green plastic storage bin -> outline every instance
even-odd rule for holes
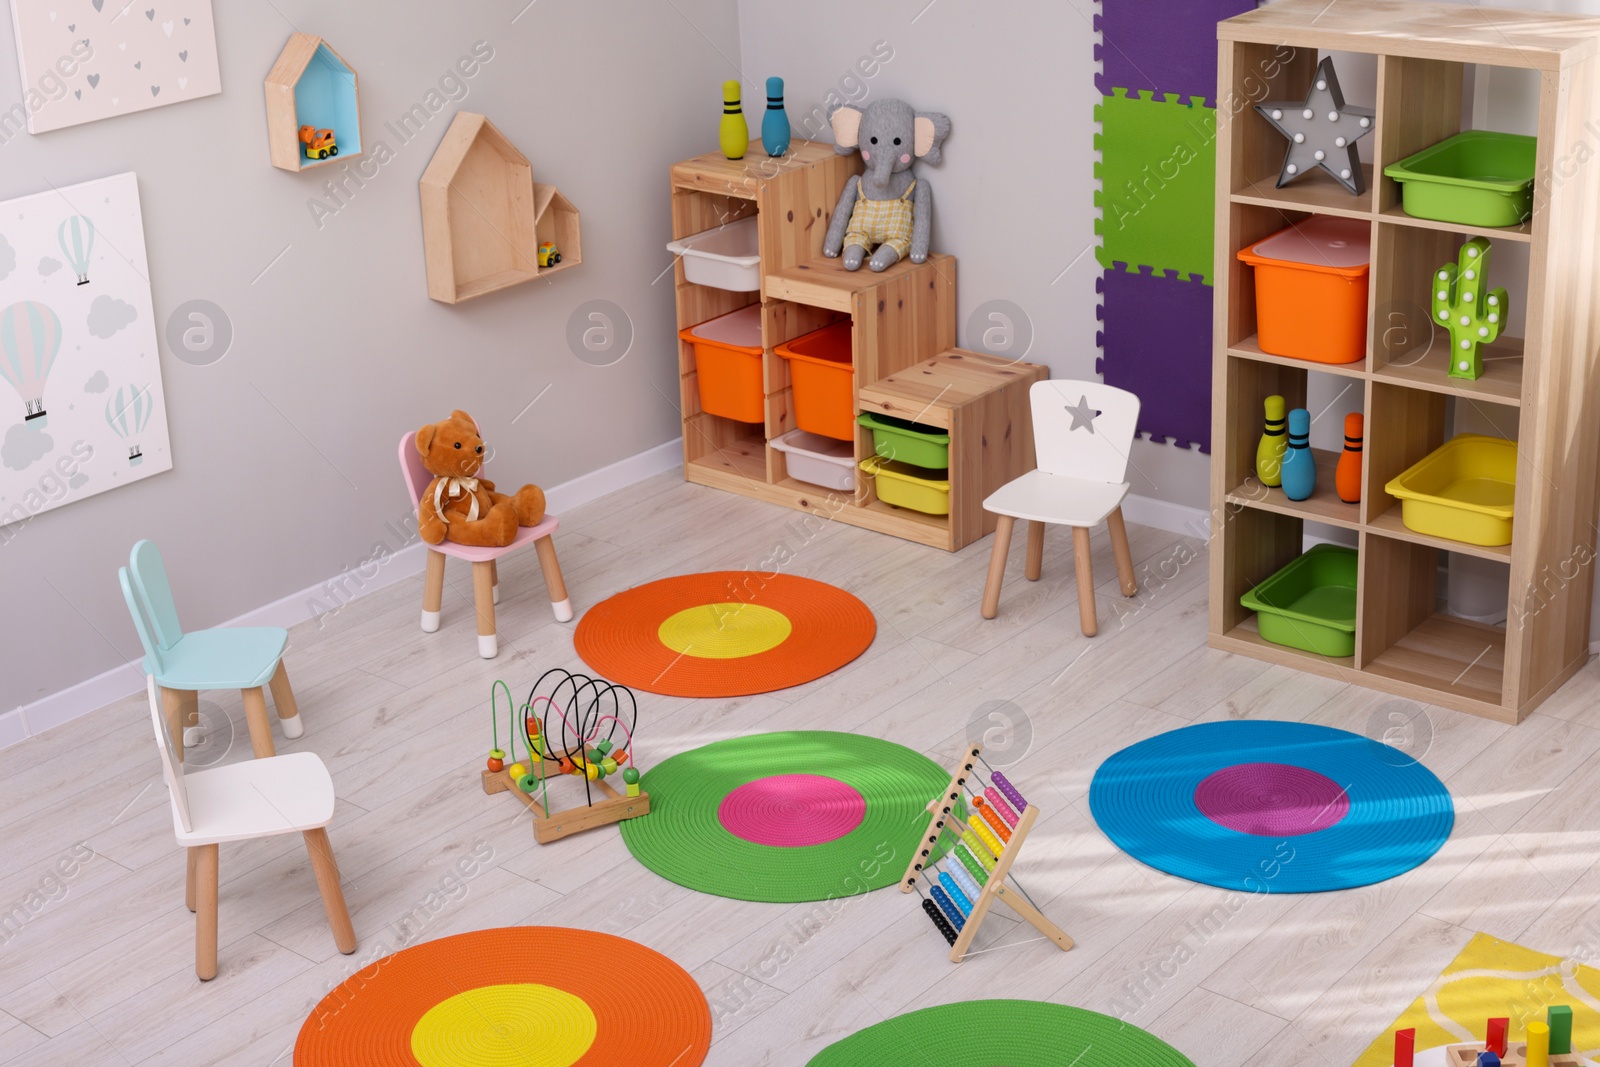
[[[869,412],[860,414],[856,420],[858,424],[871,430],[875,454],[881,457],[935,470],[949,468],[949,434],[942,430],[890,416]]]
[[[1402,206],[1408,216],[1481,227],[1514,227],[1531,217],[1537,141],[1535,137],[1476,130],[1455,135],[1384,169],[1386,175],[1402,184]]]
[[[1348,657],[1354,655],[1356,616],[1358,553],[1354,548],[1319,543],[1241,596],[1240,604],[1256,613],[1261,638],[1273,643],[1329,657]]]

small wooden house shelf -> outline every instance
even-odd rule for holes
[[[1218,130],[1209,642],[1212,646],[1432,704],[1515,723],[1555,692],[1587,660],[1597,504],[1595,466],[1600,446],[1600,370],[1593,353],[1600,325],[1600,257],[1594,241],[1593,206],[1600,198],[1600,170],[1562,162],[1588,158],[1587,118],[1600,111],[1600,19],[1535,12],[1475,10],[1408,0],[1282,0],[1219,24],[1219,99],[1235,109]],[[1535,207],[1530,221],[1497,230],[1412,218],[1400,207],[1400,190],[1383,168],[1463,130],[1463,83],[1472,64],[1540,71]],[[1315,213],[1364,220],[1372,232],[1367,358],[1341,367],[1264,354],[1256,342],[1256,292],[1237,251]],[[1410,530],[1385,485],[1451,437],[1448,404],[1507,428],[1520,444],[1512,544],[1486,548]],[[1276,189],[1283,142],[1249,107],[1253,100],[1303,98],[1322,52],[1372,53],[1377,61],[1375,157],[1366,194],[1355,198],[1318,174]],[[1366,435],[1361,503],[1344,505],[1331,491],[1331,471],[1318,471],[1324,490],[1298,503],[1254,480],[1264,398],[1275,393],[1302,407],[1311,373],[1337,374],[1363,391]],[[1360,550],[1354,656],[1334,659],[1265,642],[1239,597],[1300,554],[1307,521],[1356,532]],[[1485,375],[1476,380],[1450,378],[1429,319],[1431,276],[1471,236],[1527,246],[1531,263],[1525,307],[1513,307],[1511,322],[1523,338],[1503,338],[1488,350]],[[1506,567],[1510,589],[1503,628],[1458,618],[1437,609],[1438,573],[1446,554],[1473,556]],[[1422,308],[1397,331],[1394,310]]]
[[[1034,466],[1027,386],[1048,375],[1044,366],[1003,361],[954,348],[956,260],[949,255],[930,255],[922,265],[903,260],[883,272],[845,270],[841,260],[821,256],[822,239],[843,186],[862,167],[857,157],[838,155],[831,144],[796,141],[781,159],[770,158],[753,142],[743,160],[733,161],[716,152],[675,164],[670,171],[673,237],[678,240],[752,215],[757,218],[761,287],[758,291],[730,291],[687,281],[681,260],[675,267],[677,324],[682,330],[754,303],[760,306],[765,421],[745,424],[701,409],[694,345],[679,341],[685,479],[953,552],[995,528],[996,518],[980,509],[988,493]],[[774,348],[824,326],[847,319],[851,324],[854,409],[904,417],[950,431],[950,515],[930,515],[892,506],[877,498],[871,478],[859,473],[854,495],[791,479],[785,454],[770,442],[796,427],[789,364]],[[857,431],[853,457],[859,462],[874,454],[869,430]]]
[[[553,186],[533,182],[531,162],[485,116],[459,111],[419,181],[429,297],[445,303],[460,303],[581,264],[579,211]],[[540,268],[537,251],[542,241],[554,242],[562,257],[559,264]]]
[[[320,37],[294,32],[264,81],[270,157],[273,166],[296,172],[359,155],[362,151],[358,78],[352,67]],[[298,134],[302,126],[334,130],[336,149],[322,159],[308,159]]]

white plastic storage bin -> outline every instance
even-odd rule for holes
[[[773,447],[786,453],[787,474],[797,480],[835,490],[855,492],[856,480],[853,443],[829,438],[795,429],[771,441]]]
[[[669,243],[666,247],[668,251],[683,258],[686,279],[692,283],[733,291],[755,291],[760,289],[757,219],[751,217]]]

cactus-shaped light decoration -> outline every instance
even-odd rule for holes
[[[1462,245],[1457,262],[1444,264],[1434,275],[1433,301],[1434,319],[1450,334],[1450,363],[1448,376],[1473,380],[1481,377],[1483,370],[1480,346],[1494,343],[1504,326],[1509,308],[1508,294],[1504,288],[1487,289],[1491,244],[1486,238],[1474,237]]]

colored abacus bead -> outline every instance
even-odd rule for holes
[[[510,777],[514,780],[518,780],[528,773],[527,767],[520,763],[513,763],[509,769]]]
[[[525,793],[531,794],[538,788],[540,780],[537,776],[531,773],[525,773],[517,779],[518,788]]]
[[[932,900],[923,897],[922,907],[950,945],[954,945],[957,940],[957,933]]]
[[[497,748],[491,750],[487,762],[487,767],[490,772],[498,772],[502,770],[504,766],[504,762],[505,752]]]
[[[1014,787],[1003,773],[996,771],[991,775],[995,785],[1012,805],[1018,813],[1024,812],[1028,806],[1027,802],[1020,792]]]
[[[1015,827],[1019,820],[1019,815],[994,787],[990,786],[985,789],[985,797],[1011,828]]]

